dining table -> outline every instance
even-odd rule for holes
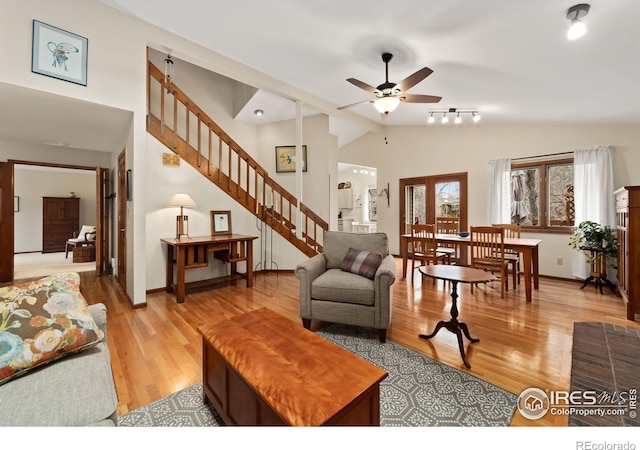
[[[526,299],[527,303],[532,301],[533,290],[539,290],[539,255],[538,251],[541,240],[530,238],[510,238],[504,237],[504,249],[510,249],[522,254],[523,269],[523,274],[525,289]],[[463,247],[470,247],[470,236],[462,236],[450,234],[435,234],[436,244],[454,244]],[[401,255],[403,260],[402,267],[402,279],[406,278],[409,253],[409,245],[411,238],[411,234],[403,234],[401,237]]]

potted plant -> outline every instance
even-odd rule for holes
[[[569,246],[574,249],[583,252],[591,262],[598,258],[605,258],[608,266],[616,267],[617,257],[617,233],[616,229],[609,226],[599,224],[592,221],[583,221],[577,227],[573,227],[569,242]]]

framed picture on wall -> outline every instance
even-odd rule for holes
[[[211,235],[232,234],[231,217],[231,211],[210,211],[211,219]]]
[[[88,39],[45,23],[34,20],[33,25],[32,58],[32,72],[85,86],[87,85],[87,71]]]
[[[281,173],[292,172],[296,172],[296,163],[297,159],[296,152],[296,146],[275,146],[276,166],[276,172]],[[307,173],[307,145],[302,145],[302,171]]]

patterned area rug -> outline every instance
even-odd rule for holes
[[[597,391],[600,400],[600,395],[608,395],[616,402],[621,399],[620,395],[636,395],[640,385],[638,378],[640,371],[640,330],[599,322],[576,322],[574,326],[571,376],[570,391]],[[637,416],[636,406],[623,414],[606,416],[580,414],[576,413],[569,416],[569,426],[640,426]]]
[[[516,408],[517,396],[460,370],[450,367],[403,346],[388,340],[383,344],[378,342],[377,332],[362,328],[335,324],[317,333],[388,372],[389,376],[381,382],[381,426],[425,427],[448,426],[508,426]],[[224,425],[217,413],[202,403],[202,383],[190,387],[119,417],[118,426],[149,426],[220,426]]]

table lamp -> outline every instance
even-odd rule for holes
[[[191,198],[188,194],[174,194],[164,206],[167,207],[180,207],[180,215],[177,216],[176,229],[176,239],[180,239],[183,235],[188,237],[188,216],[184,215],[183,211],[184,207],[191,208],[197,207],[197,204]]]

